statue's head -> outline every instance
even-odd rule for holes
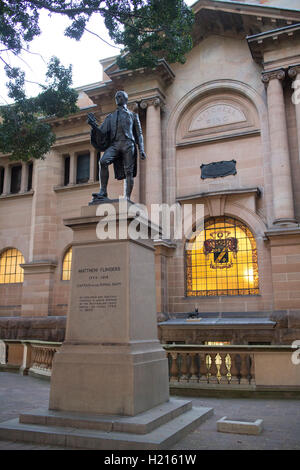
[[[128,96],[126,92],[121,90],[122,91],[117,91],[116,95],[115,96],[115,100],[117,105],[122,105],[127,104],[128,100]]]

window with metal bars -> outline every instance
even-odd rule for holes
[[[4,186],[4,181],[5,169],[4,167],[0,167],[0,195],[3,194]]]
[[[69,184],[70,180],[70,156],[66,155],[64,158],[64,185],[67,186]]]
[[[28,165],[28,174],[27,187],[27,191],[33,190],[32,189],[33,173],[33,164],[31,161]]]
[[[16,165],[11,168],[11,183],[10,192],[13,194],[19,193],[21,188],[21,181],[22,169],[22,165]]]
[[[63,259],[62,270],[62,280],[64,280],[69,281],[71,277],[71,273],[72,257],[72,247],[70,247],[65,254]]]
[[[186,246],[186,296],[210,296],[233,295],[255,295],[259,294],[259,285],[257,255],[256,242],[249,228],[236,219],[224,216],[220,217],[211,218],[205,221],[204,230],[196,234],[193,239],[188,242]]]
[[[24,263],[24,258],[21,252],[15,248],[11,248],[6,250],[1,254],[0,261],[0,284],[17,283],[22,283],[24,279],[24,270],[20,265]]]
[[[88,182],[90,174],[90,157],[89,152],[88,154],[78,155],[77,158],[77,172],[76,183],[78,184]]]

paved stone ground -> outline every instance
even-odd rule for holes
[[[214,415],[186,437],[169,449],[174,451],[179,450],[300,450],[300,400],[286,399],[279,400],[269,399],[234,399],[208,398],[192,398],[194,406],[204,406],[214,408]],[[35,408],[48,407],[49,392],[50,386],[49,382],[31,377],[23,377],[17,374],[5,372],[0,372],[0,422],[15,418],[22,412],[29,411]],[[226,415],[228,419],[253,420],[260,418],[264,420],[264,431],[258,436],[250,436],[217,432],[217,420]],[[65,450],[61,447],[45,446],[40,446],[27,443],[0,441],[0,450]]]

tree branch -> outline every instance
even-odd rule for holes
[[[85,8],[84,6],[75,8],[64,8],[51,6],[49,3],[42,0],[29,0],[31,4],[39,8],[43,8],[47,10],[52,13],[56,13],[63,14],[70,17],[74,15],[82,14],[86,14],[90,16],[94,13],[107,14],[112,17],[118,19],[123,25],[125,20],[137,18],[142,19],[148,19],[148,17],[136,13],[136,11],[132,12],[127,10],[126,13],[120,14],[116,11],[111,12],[109,9],[103,8],[89,8],[91,7]],[[124,19],[121,17],[124,16]]]
[[[30,3],[35,6],[39,8],[43,8],[53,13],[66,14],[64,15],[70,16],[82,13],[90,15],[93,13],[103,13],[107,11],[103,8],[87,8],[83,7],[71,8],[64,8],[51,6],[49,3],[42,0],[30,0]]]
[[[90,30],[85,27],[84,30],[93,35],[97,37],[102,41],[111,47],[115,48],[119,50],[120,50],[122,49],[116,46],[111,44],[101,37],[96,33]]]

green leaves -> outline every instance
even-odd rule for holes
[[[32,39],[40,34],[40,30],[38,22],[39,20],[39,14],[35,5],[30,5],[31,2],[26,1],[0,0],[0,41],[6,48],[17,54],[21,52],[24,42],[30,42]]]
[[[111,36],[116,42],[125,46],[122,54],[117,61],[120,68],[127,68],[134,69],[140,67],[147,67],[154,68],[158,63],[159,59],[163,58],[170,63],[178,62],[185,63],[185,55],[192,47],[191,29],[194,21],[194,15],[190,8],[188,8],[183,0],[150,0],[141,8],[137,12],[135,17],[130,19],[124,23],[124,28],[120,28],[117,21],[106,18],[106,25],[109,30]]]
[[[171,63],[178,62],[184,63],[186,54],[192,47],[191,29],[194,21],[193,11],[181,0],[11,0],[0,0],[0,60],[4,65],[5,71],[9,79],[8,86],[10,98],[14,99],[14,104],[0,107],[0,152],[9,153],[13,159],[27,160],[31,158],[42,158],[49,151],[55,140],[55,136],[45,118],[54,116],[62,117],[78,110],[76,105],[77,93],[71,88],[72,78],[72,69],[63,67],[57,58],[51,58],[46,76],[47,84],[42,86],[43,91],[36,98],[26,98],[24,86],[25,82],[25,74],[18,68],[11,68],[1,53],[8,50],[18,56],[22,50],[27,48],[31,40],[40,34],[39,21],[39,13],[43,8],[53,15],[59,14],[69,18],[70,24],[65,31],[66,35],[77,40],[81,38],[92,15],[98,14],[103,17],[111,39],[123,47],[122,53],[117,60],[119,67],[130,69],[144,67],[155,68],[162,58]]]
[[[0,150],[4,153],[11,153],[11,160],[20,160],[27,161],[32,158],[41,159],[48,152],[55,141],[55,135],[52,133],[50,125],[38,119],[36,115],[14,105],[10,107],[8,106],[1,110],[1,114],[3,118],[3,122],[0,126]]]
[[[78,110],[76,103],[78,94],[74,89],[70,88],[72,81],[72,67],[66,68],[61,65],[58,58],[52,57],[48,65],[48,70],[46,74],[48,86],[46,90],[37,96],[37,104],[41,111],[46,116],[53,116],[62,117],[69,114],[74,113]]]
[[[72,81],[72,67],[66,68],[61,65],[58,58],[53,57],[48,64],[47,79],[47,86],[44,86],[44,91],[34,98],[26,98],[24,87],[25,81],[24,72],[17,68],[7,69],[7,74],[10,79],[8,84],[9,92],[9,96],[14,99],[14,104],[0,107],[0,115],[2,119],[2,123],[0,123],[0,152],[11,154],[11,159],[27,161],[32,158],[40,159],[44,157],[55,141],[55,136],[50,126],[45,120],[45,118],[54,116],[61,117],[78,111],[76,103],[78,94],[74,89],[70,88]]]

